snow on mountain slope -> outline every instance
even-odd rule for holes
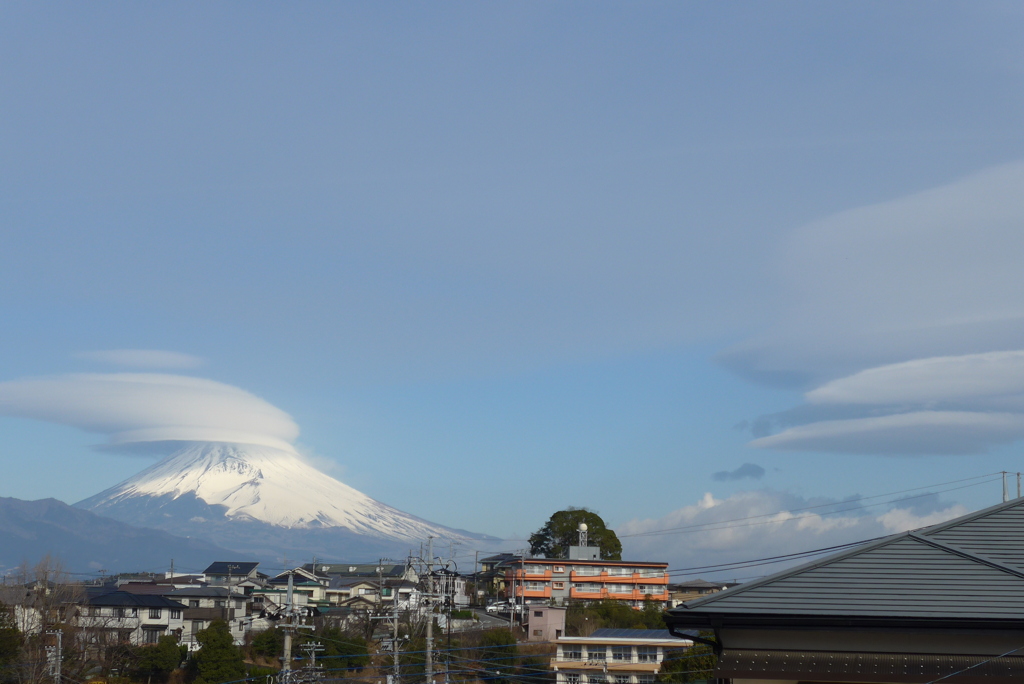
[[[114,518],[119,508],[128,511],[143,499],[172,502],[191,495],[211,506],[223,506],[223,516],[232,521],[253,521],[291,529],[345,528],[354,534],[395,541],[420,541],[429,535],[450,539],[472,539],[480,536],[431,523],[381,503],[310,466],[294,452],[265,446],[212,442],[190,444],[131,478],[76,505]]]

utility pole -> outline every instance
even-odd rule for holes
[[[1003,503],[1007,502],[1009,498],[1007,477],[1008,473],[1007,471],[1002,471],[1002,501]]]
[[[289,572],[288,577],[286,600],[287,624],[283,626],[284,632],[284,648],[283,661],[281,671],[281,680],[282,684],[288,684],[291,679],[292,643],[293,632],[295,628],[293,622],[294,612],[292,603],[293,601],[293,572]]]
[[[53,676],[54,684],[61,684],[62,680],[61,665],[62,667],[62,630],[58,629],[57,630],[47,631],[47,635],[54,635],[56,638],[56,646],[46,647],[49,663],[50,674]]]
[[[433,536],[428,536],[427,576],[428,578],[428,585],[426,639],[425,674],[427,684],[433,684],[433,598],[434,594],[433,587],[434,583],[433,572]]]

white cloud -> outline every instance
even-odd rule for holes
[[[0,414],[43,420],[77,427],[87,431],[107,435],[111,446],[164,441],[222,441],[260,444],[290,450],[300,430],[288,414],[256,396],[239,388],[214,381],[177,375],[118,373],[114,374],[74,374],[0,382]]]
[[[624,545],[624,557],[668,561],[671,568],[689,568],[765,558],[838,545],[918,528],[944,521],[968,513],[964,506],[940,503],[932,496],[901,503],[879,514],[860,506],[856,500],[844,501],[808,499],[770,490],[739,492],[725,499],[716,499],[709,492],[697,503],[675,510],[660,518],[630,521],[615,528]],[[691,575],[717,576],[720,580],[764,575],[803,561],[799,560],[721,572],[695,571]],[[649,533],[676,528],[686,528],[663,534]],[[800,510],[810,506],[824,506],[810,511]]]
[[[763,448],[886,454],[950,454],[983,452],[991,446],[1024,439],[1024,298],[1024,270],[1018,266],[1024,251],[1024,162],[989,169],[946,185],[887,202],[843,212],[792,231],[773,263],[780,286],[774,293],[780,304],[772,327],[721,354],[722,362],[757,381],[803,389],[808,405],[751,422],[759,428],[751,445]],[[770,424],[783,431],[765,437],[763,427]]]
[[[920,359],[868,369],[847,377],[832,381],[807,393],[805,398],[812,403],[897,404],[968,400],[981,397],[1002,396],[1024,392],[1024,350],[1010,351]]]
[[[203,358],[179,352],[160,350],[130,349],[117,349],[113,350],[87,351],[75,354],[76,358],[129,368],[148,369],[189,369],[201,367],[206,362]]]
[[[751,446],[762,448],[808,451],[825,451],[846,453],[915,454],[965,454],[982,452],[991,445],[1011,442],[1024,437],[1024,414],[956,411],[916,411],[876,417],[821,421],[786,429],[779,433],[753,440]]]
[[[809,387],[870,367],[940,356],[958,356],[1024,347],[1024,270],[1019,267],[1024,244],[1024,162],[989,169],[949,184],[895,200],[842,212],[792,231],[782,243],[771,266],[774,323],[760,333],[720,354],[722,362],[744,375],[762,381]]]

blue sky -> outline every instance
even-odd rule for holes
[[[507,537],[527,534],[563,505],[592,506],[616,526],[654,530],[711,495],[737,510],[769,511],[1022,468],[1018,453],[1024,433],[1024,311],[1019,264],[1024,247],[1024,66],[1019,51],[1024,14],[1015,3],[587,3],[500,4],[178,3],[173,5],[5,3],[0,9],[0,280],[0,383],[51,375],[137,371],[183,374],[242,388],[288,414],[299,428],[299,448],[353,487],[430,520]],[[0,391],[4,497],[82,499],[140,470],[148,458],[100,449],[110,431],[85,432],[62,420],[43,422]],[[923,516],[996,502],[996,485],[948,492],[913,514]],[[763,478],[713,479],[746,463],[764,468]],[[174,351],[182,357],[91,354],[125,349]],[[639,551],[681,558],[686,539]],[[749,538],[711,543],[709,550],[753,551]],[[810,542],[781,530],[777,544]]]

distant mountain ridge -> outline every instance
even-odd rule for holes
[[[493,538],[432,523],[375,500],[307,464],[297,453],[265,446],[213,442],[189,444],[124,482],[74,505],[122,521],[207,539],[264,559],[285,557],[300,558],[315,554],[326,558],[373,559],[383,555],[403,555],[429,536],[445,540],[484,541]]]
[[[33,565],[46,555],[57,558],[68,571],[94,573],[102,569],[110,572],[147,570],[156,572],[166,570],[173,559],[179,568],[197,568],[200,572],[213,558],[236,557],[237,553],[207,541],[180,537],[161,530],[136,527],[74,507],[52,498],[32,501],[0,497],[0,570],[9,571],[24,563]]]

